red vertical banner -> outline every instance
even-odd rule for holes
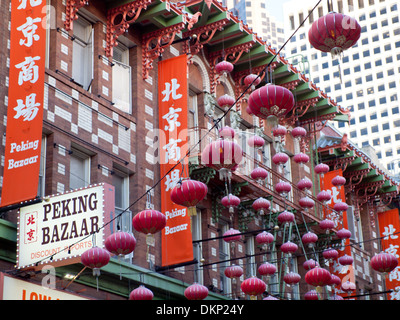
[[[339,254],[338,258],[334,260],[330,267],[330,272],[335,275],[339,277],[342,281],[342,283],[349,281],[355,283],[354,269],[353,265],[348,265],[344,266],[339,263],[338,260],[341,256],[347,255],[351,256],[350,239],[343,239],[341,249],[338,250]],[[332,184],[332,179],[338,175],[341,176],[343,175],[342,169],[335,170],[331,171],[323,175],[325,176],[321,180],[321,190],[329,191],[332,197],[331,200],[326,204],[333,209],[334,205],[340,201],[346,202],[344,187],[337,187]],[[334,221],[336,229],[340,230],[342,228],[348,229],[347,212],[343,212],[342,220],[339,215],[325,212],[325,218],[329,218]],[[348,294],[342,291],[339,287],[335,287],[335,293],[343,296],[347,296]],[[331,216],[326,216],[329,214]]]
[[[399,260],[400,238],[400,228],[399,213],[398,209],[393,209],[378,214],[379,228],[380,235],[381,239],[382,251],[387,253],[392,254]],[[400,300],[400,260],[399,265],[392,271],[386,276],[386,290],[394,290],[390,293],[388,293],[388,300]]]
[[[170,196],[171,191],[181,177],[182,169],[186,159],[180,164],[176,165],[180,160],[184,158],[188,149],[188,118],[187,107],[188,103],[187,64],[187,55],[180,56],[159,62],[158,68],[159,90],[159,137],[160,175],[165,177],[161,186],[161,206],[162,212],[167,216],[167,223],[162,232],[162,265],[165,266],[182,263],[193,260],[193,251],[191,227],[191,222],[187,208],[173,203]]]
[[[32,199],[37,196],[40,165],[42,130],[45,63],[46,33],[45,27],[46,23],[46,0],[21,0],[19,1],[11,1],[10,63],[6,139],[1,206],[5,206]]]

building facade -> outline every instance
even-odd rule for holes
[[[399,61],[400,39],[399,10],[397,1],[362,0],[364,1],[335,1],[331,10],[345,14],[355,18],[362,28],[362,34],[357,44],[350,50],[345,51],[342,57],[333,58],[330,54],[322,53],[311,48],[308,39],[308,31],[314,21],[328,13],[327,2],[323,1],[304,23],[299,32],[286,47],[286,57],[292,56],[296,57],[299,68],[308,74],[313,81],[326,92],[332,95],[339,104],[352,112],[352,118],[349,125],[345,123],[337,123],[337,127],[361,148],[371,146],[375,151],[377,157],[385,170],[389,170],[394,177],[398,175],[400,136],[396,133],[399,123],[399,116],[398,88],[400,71],[397,65]],[[285,20],[285,30],[287,35],[300,25],[315,5],[314,0],[302,3],[292,1],[284,4]]]
[[[355,210],[347,210],[352,243],[362,243],[362,239],[375,239],[380,237],[375,223],[378,213],[393,206],[392,199],[397,195],[398,185],[353,145],[345,143],[343,136],[329,126],[327,122],[346,121],[348,113],[293,65],[217,1],[199,1],[173,2],[158,0],[116,1],[93,1],[53,0],[48,2],[48,19],[43,110],[43,131],[37,201],[44,203],[52,196],[102,183],[112,185],[115,190],[115,210],[108,218],[113,222],[103,226],[109,233],[121,230],[133,233],[137,241],[134,253],[123,258],[113,257],[97,278],[79,262],[55,267],[56,289],[82,298],[95,299],[127,299],[132,290],[142,285],[153,290],[154,299],[174,300],[185,299],[184,290],[195,281],[209,289],[208,299],[219,300],[249,298],[239,287],[245,279],[255,276],[265,281],[269,286],[257,298],[273,297],[277,299],[300,300],[313,288],[303,280],[307,271],[302,265],[312,258],[325,268],[333,265],[322,257],[323,249],[346,247],[354,258],[353,271],[348,278],[357,283],[357,294],[366,299],[386,299],[384,277],[369,268],[369,263],[374,254],[382,250],[377,240],[360,248],[341,242],[336,233],[344,220],[338,216],[335,228],[327,233],[319,225],[328,212],[335,214],[333,209],[315,198],[324,185],[313,169],[321,161],[328,163],[332,172],[340,168],[347,181],[344,200]],[[132,218],[146,208],[161,209],[161,198],[166,179],[160,172],[160,142],[155,134],[161,123],[159,112],[160,98],[159,63],[183,55],[187,56],[187,119],[190,151],[187,166],[177,166],[189,178],[204,182],[208,188],[207,196],[196,207],[196,214],[190,217],[194,260],[172,265],[162,266],[161,231],[150,238],[132,227]],[[277,119],[288,131],[283,140],[273,135],[274,125],[247,112],[249,94],[253,89],[244,83],[244,78],[251,73],[258,74],[262,81],[260,87],[271,81],[291,91],[296,97],[296,104],[288,114]],[[0,240],[2,245],[0,264],[3,276],[41,286],[46,276],[42,266],[52,266],[53,255],[44,257],[45,263],[26,268],[16,268],[18,209],[30,203],[17,203],[13,206],[1,208]],[[236,142],[243,149],[243,160],[230,177],[229,192],[241,199],[240,205],[231,212],[220,203],[226,194],[227,186],[216,170],[202,163],[200,155],[207,145],[218,138],[218,131],[226,126],[234,128]],[[8,94],[9,64],[1,63],[1,89],[4,96]],[[234,281],[224,275],[225,269],[232,264],[242,266],[244,274]],[[260,197],[268,199],[271,205],[267,215],[256,211],[251,205]],[[314,247],[304,247],[301,238],[308,231],[313,231],[320,239]],[[224,59],[234,64],[234,70],[226,75],[217,74],[215,66]],[[275,236],[271,246],[259,245],[255,237],[264,230]],[[5,62],[10,57],[7,27],[3,29],[1,53]],[[6,26],[10,23],[11,1],[2,1],[1,20]],[[276,273],[269,277],[260,275],[258,267],[266,261],[276,266]],[[236,102],[230,110],[218,105],[218,98],[226,94],[235,98]],[[269,176],[263,181],[252,180],[251,173],[257,166],[267,171]],[[6,98],[1,107],[1,131],[5,134],[7,126],[7,106]],[[320,297],[326,300],[344,292],[328,285]],[[296,219],[288,225],[279,221],[277,216],[284,211],[291,211]],[[300,140],[292,138],[290,133],[297,125],[305,128],[308,134]],[[273,156],[280,152],[284,153],[290,158],[283,168],[273,162]],[[231,229],[239,230],[240,240],[233,242],[225,241],[224,234]],[[288,241],[296,243],[299,250],[289,255],[279,249]],[[248,142],[255,134],[265,141],[262,149],[252,148]],[[287,182],[291,187],[289,194],[281,194],[274,189],[278,182]],[[306,177],[314,183],[309,192],[298,188],[298,182]],[[302,280],[293,284],[283,281],[287,273],[298,273]],[[310,160],[304,165],[297,164],[294,156],[300,152],[306,153]],[[311,208],[301,207],[299,200],[306,196],[316,204]],[[363,194],[357,192],[353,177],[358,177]],[[381,293],[364,297],[365,292]],[[3,296],[11,289],[3,286]],[[7,145],[3,138],[2,154]]]

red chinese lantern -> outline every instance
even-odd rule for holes
[[[230,108],[231,108],[234,103],[235,103],[235,99],[231,96],[227,94],[225,94],[221,96],[217,99],[217,102],[220,108],[221,108],[225,111],[226,111]]]
[[[319,266],[318,262],[312,259],[308,259],[310,260],[306,260],[303,264],[304,269],[306,270],[310,270],[318,266]]]
[[[339,237],[337,238],[344,239],[349,239],[351,236],[351,232],[347,229],[344,228],[340,229],[340,230],[336,232],[336,235]]]
[[[266,289],[266,285],[265,282],[258,278],[253,276],[243,281],[241,285],[241,289],[245,294],[249,295],[251,300],[256,300],[257,296],[257,295],[261,295]]]
[[[341,290],[345,292],[349,295],[355,291],[356,290],[356,286],[352,281],[351,283],[348,279],[347,281],[342,283],[341,288]]]
[[[289,160],[289,156],[287,154],[279,152],[280,153],[276,153],[272,158],[272,160],[275,165],[279,165],[281,166],[285,164]]]
[[[301,198],[299,201],[300,206],[307,211],[309,209],[313,208],[315,204],[314,200],[313,200],[309,197],[308,196]]]
[[[229,195],[222,198],[221,200],[221,204],[227,208],[229,208],[229,212],[232,213],[234,212],[234,208],[238,206],[241,203],[240,198],[231,194],[229,194]]]
[[[301,279],[301,277],[298,273],[292,272],[288,272],[290,273],[286,273],[283,278],[284,282],[289,285],[293,285],[299,283]]]
[[[344,265],[342,266],[351,265],[353,264],[353,258],[350,256],[346,254],[342,256],[338,259],[339,264]]]
[[[263,181],[267,178],[268,174],[267,170],[266,170],[262,168],[258,167],[254,169],[253,169],[250,175],[252,179],[256,180],[259,182],[257,183],[262,183],[262,181]]]
[[[299,153],[295,155],[294,154],[293,160],[297,163],[301,165],[302,165],[306,164],[309,160],[309,156],[303,153]]]
[[[278,124],[278,125],[274,127],[272,132],[274,137],[278,137],[282,138],[287,134],[287,130],[286,127],[283,126]]]
[[[270,84],[264,86],[253,91],[250,95],[248,100],[248,104],[250,108],[254,115],[263,119],[272,118],[278,118],[283,117],[294,108],[295,102],[293,94],[287,89],[281,86]]]
[[[344,185],[346,183],[346,179],[342,176],[337,175],[337,176],[334,177],[331,182],[332,184],[333,185],[339,188],[340,190],[340,187]]]
[[[326,191],[327,190],[322,190],[322,191],[318,193],[317,198],[317,200],[325,204],[329,201],[330,201],[332,197],[331,196],[330,192]]]
[[[338,251],[334,249],[330,248],[326,249],[322,252],[324,258],[328,260],[332,260],[337,258],[339,255]]]
[[[199,202],[203,200],[207,194],[208,190],[207,185],[202,182],[190,179],[186,179],[176,185],[171,191],[170,196],[172,201],[177,204],[188,208],[188,212],[190,216],[196,216],[196,206]]]
[[[291,134],[293,138],[299,140],[307,135],[307,130],[302,127],[296,127],[292,129]]]
[[[335,226],[335,222],[330,219],[326,219],[322,220],[319,224],[319,227],[324,230],[328,233],[329,231],[330,230],[334,228]]]
[[[106,238],[105,243],[105,247],[109,252],[114,254],[118,256],[123,256],[129,254],[134,251],[136,244],[136,240],[133,234],[127,232],[119,231],[112,234]]]
[[[288,241],[281,245],[280,250],[284,253],[288,254],[292,254],[297,251],[298,247],[296,244],[290,241]]]
[[[314,245],[318,240],[318,236],[314,233],[310,231],[307,232],[307,233],[302,236],[302,242],[304,245],[308,245],[311,249]]]
[[[92,247],[84,252],[81,256],[81,261],[84,266],[92,269],[93,271],[93,276],[96,276],[97,288],[98,290],[98,278],[100,275],[100,268],[108,264],[110,259],[110,255],[108,251],[104,249],[97,247]]]
[[[260,215],[264,215],[269,209],[270,207],[270,203],[267,199],[260,197],[253,202],[252,207],[255,211],[257,211]]]
[[[305,276],[305,281],[310,285],[317,287],[322,287],[330,284],[331,275],[329,271],[323,268],[317,267],[308,271]]]
[[[340,201],[336,203],[335,202],[333,209],[341,214],[345,211],[347,211],[348,207],[348,205],[344,202]]]
[[[316,290],[311,290],[306,293],[305,294],[304,296],[305,300],[309,300],[310,301],[315,300],[319,300],[318,294]]]
[[[202,285],[197,283],[193,283],[193,284],[186,288],[184,292],[185,297],[189,300],[204,300],[208,295],[209,291],[206,287]]]
[[[353,18],[343,14],[334,12],[331,12],[320,18],[313,23],[308,33],[309,41],[312,46],[318,50],[324,52],[329,52],[333,55],[339,54],[356,44],[356,43],[360,37],[361,32],[361,28],[357,21]]]
[[[153,292],[149,289],[144,286],[145,285],[140,285],[139,287],[131,291],[130,295],[129,296],[129,300],[152,300],[154,296]]]
[[[156,233],[162,230],[166,225],[166,216],[162,213],[156,210],[147,209],[140,212],[133,217],[132,222],[134,229],[138,231],[147,235]]]
[[[394,255],[383,252],[374,256],[371,260],[371,266],[375,271],[385,273],[389,273],[394,270],[397,266],[398,264],[398,260]]]
[[[276,266],[273,264],[266,262],[265,262],[258,267],[258,271],[261,276],[270,276],[274,274],[277,270]]]
[[[274,240],[274,236],[270,233],[266,231],[264,231],[260,233],[255,237],[255,239],[257,243],[262,245],[267,244],[271,244]]]
[[[218,74],[222,74],[226,76],[228,73],[232,72],[234,68],[233,64],[227,61],[224,60],[215,65],[215,70]]]
[[[249,138],[247,143],[248,143],[249,146],[255,148],[260,148],[264,146],[265,142],[265,140],[261,137],[257,135],[254,135]]]
[[[242,267],[241,267],[237,265],[233,265],[228,267],[224,270],[224,272],[225,276],[232,279],[233,277],[233,279],[241,277],[243,275],[243,271]]]
[[[280,213],[277,218],[280,223],[284,224],[288,224],[294,222],[295,218],[294,214],[288,211],[284,211]]]
[[[329,282],[329,285],[333,287],[338,286],[340,286],[342,282],[341,278],[333,274],[331,274],[331,278]]]
[[[275,190],[281,195],[285,196],[290,192],[292,188],[290,183],[283,181],[279,181],[275,186]]]
[[[320,175],[322,176],[328,172],[329,172],[329,166],[323,163],[316,165],[314,169],[314,171],[315,173]]]
[[[227,139],[233,139],[235,135],[235,133],[234,129],[228,126],[225,126],[219,130],[219,137]]]
[[[302,191],[307,190],[312,188],[312,184],[313,185],[311,180],[307,178],[304,178],[302,179],[298,182],[297,187]]]
[[[223,234],[223,240],[226,242],[230,242],[237,241],[241,240],[241,236],[240,231],[239,231],[235,229],[231,228]]]
[[[244,83],[247,87],[251,85],[251,90],[254,90],[256,86],[260,84],[261,83],[261,79],[258,75],[254,74],[250,74],[246,76],[244,80]]]

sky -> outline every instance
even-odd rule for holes
[[[292,0],[266,0],[266,6],[269,13],[273,16],[275,16],[278,21],[283,22],[283,3],[290,1]]]

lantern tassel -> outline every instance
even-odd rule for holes
[[[197,214],[196,207],[188,207],[188,212],[189,216],[196,216]]]

